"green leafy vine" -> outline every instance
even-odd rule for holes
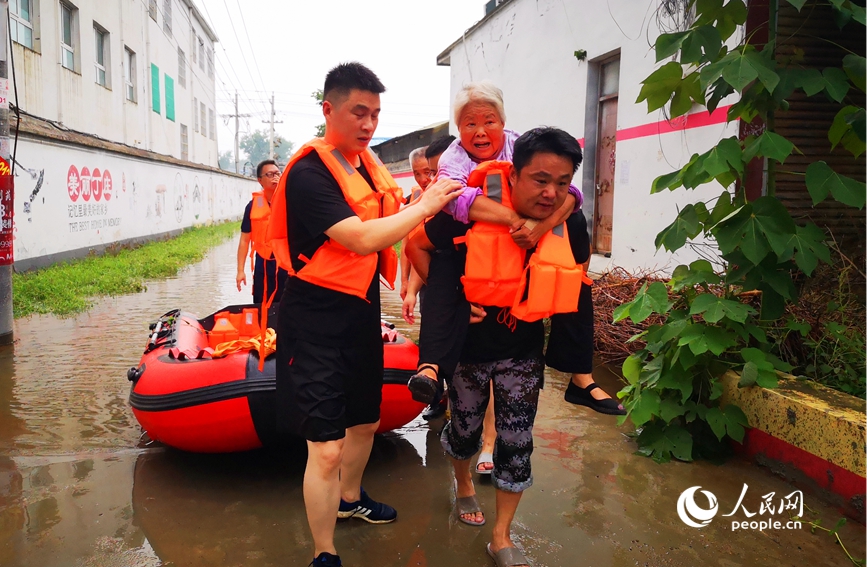
[[[741,442],[748,420],[736,405],[720,406],[721,376],[732,369],[740,373],[739,386],[777,387],[778,372],[790,372],[793,367],[776,356],[766,331],[770,322],[782,316],[787,303],[797,301],[796,277],[811,276],[820,263],[832,261],[825,231],[812,223],[798,223],[775,195],[775,175],[793,154],[802,154],[795,144],[775,131],[775,113],[789,109],[788,100],[796,91],[840,105],[827,137],[830,149],[842,145],[862,167],[865,148],[865,113],[861,94],[865,92],[865,57],[847,52],[837,66],[820,69],[805,66],[802,59],[777,57],[776,15],[771,12],[767,43],[759,44],[751,33],[736,43],[735,32],[746,24],[748,12],[745,0],[693,0],[690,4],[695,16],[688,30],[659,35],[654,45],[658,64],[673,57],[644,80],[637,102],[646,102],[649,113],[667,106],[671,119],[686,115],[697,104],[714,112],[728,95],[737,94],[739,99],[728,108],[727,121],[761,122],[765,126],[755,135],[725,138],[705,153],[693,155],[686,165],[653,181],[651,193],[696,188],[716,181],[724,190],[714,199],[681,205],[674,221],[657,235],[656,246],[672,253],[686,246],[709,244],[716,248],[714,256],[676,267],[669,282],[645,284],[633,300],[614,310],[614,322],[629,318],[637,324],[656,313],[666,318],[634,338],[646,344],[623,363],[623,373],[628,383],[618,394],[628,411],[627,418],[637,427],[639,452],[661,462],[674,458],[685,461],[718,454],[730,438]],[[837,172],[822,159],[809,164],[803,179],[814,205],[829,198],[862,210],[867,194],[864,183]],[[830,6],[839,27],[865,25],[865,9],[848,0],[784,0],[800,11],[808,5]],[[761,197],[749,201],[741,183],[749,163],[760,158],[765,164],[766,189]]]

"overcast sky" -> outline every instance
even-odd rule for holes
[[[316,125],[323,122],[321,111],[310,94],[322,86],[326,72],[340,62],[357,60],[371,68],[386,85],[376,137],[393,137],[448,118],[450,68],[436,66],[436,57],[484,15],[485,0],[195,0],[200,10],[213,27],[220,41],[216,46],[217,112],[222,115],[232,114],[234,91],[238,89],[240,113],[253,115],[240,121],[241,133],[268,128],[269,97],[274,90],[277,119],[284,122],[274,127],[278,133],[298,146],[313,137]],[[220,152],[233,149],[234,121],[223,117],[217,125]]]

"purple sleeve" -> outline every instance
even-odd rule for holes
[[[578,187],[573,184],[570,184],[569,193],[573,195],[576,200],[575,207],[573,212],[577,212],[582,208],[584,199],[582,191]]]
[[[465,224],[469,224],[469,210],[478,195],[479,196],[483,194],[482,188],[466,187],[460,196],[450,203],[448,204],[453,207],[453,211],[450,211],[455,219]]]
[[[456,139],[441,156],[438,168],[438,178],[448,178],[459,182],[465,187],[474,165],[466,151],[459,144],[459,139]],[[458,211],[462,211],[465,217],[475,197],[475,191],[469,191],[465,190],[461,196],[447,204],[444,210],[449,214],[460,220]]]
[[[467,181],[470,174],[477,166],[466,151],[460,144],[460,140],[456,139],[442,155],[440,159],[438,175],[456,180],[466,187],[460,196],[445,206],[444,210],[457,220],[466,224],[470,223],[469,216],[469,210],[477,196],[483,195],[481,188],[467,187]],[[504,133],[504,142],[503,147],[495,159],[502,161],[512,161],[514,143],[519,136],[517,132],[506,129]],[[582,201],[580,192],[576,187],[574,193],[570,186],[570,191],[577,195],[575,200]]]

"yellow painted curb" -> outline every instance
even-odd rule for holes
[[[791,376],[785,375],[781,377],[778,389],[766,389],[755,386],[738,389],[739,374],[729,372],[721,378],[723,386],[722,404],[734,403],[743,410],[751,426],[862,477],[866,476],[865,456],[867,452],[865,436],[865,400],[839,392],[809,381],[798,380]]]

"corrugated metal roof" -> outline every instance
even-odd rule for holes
[[[775,113],[775,131],[796,145],[797,150],[778,169],[776,180],[776,195],[796,219],[809,220],[831,231],[835,237],[863,237],[865,230],[865,213],[830,198],[815,206],[806,188],[804,174],[808,165],[818,160],[825,160],[836,173],[864,182],[865,178],[865,163],[864,154],[857,159],[840,145],[832,152],[828,131],[837,113],[844,105],[832,101],[822,94],[808,97],[800,90],[787,99],[790,105],[789,111]],[[863,56],[865,52],[865,27],[860,25],[849,25],[841,32],[837,26],[830,6],[815,6],[809,11],[799,12],[788,3],[781,3],[779,9],[777,58],[781,61],[804,58],[798,63],[805,68],[823,69],[829,67],[838,67],[844,55],[850,50]],[[864,105],[864,94],[852,88],[845,102]],[[841,45],[828,41],[831,36]]]

